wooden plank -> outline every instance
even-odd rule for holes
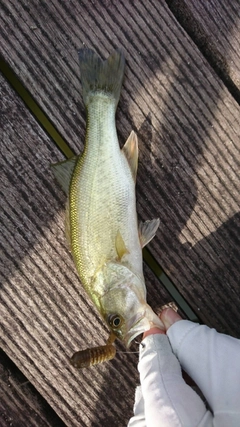
[[[17,426],[40,427],[54,427],[52,426],[64,427],[65,425],[46,402],[7,356],[0,349],[0,419],[1,427]]]
[[[240,8],[239,0],[234,0],[230,1],[226,0],[166,0],[172,11],[181,24],[193,39],[215,69],[229,86],[231,90],[236,96],[240,103],[240,53],[239,30]]]
[[[1,146],[1,209],[0,213],[1,233],[0,244],[1,248],[0,293],[0,346],[47,401],[67,425],[97,426],[102,425],[120,426],[126,423],[132,412],[135,385],[137,381],[137,354],[124,354],[125,349],[123,345],[119,345],[116,359],[109,363],[78,372],[70,365],[68,359],[76,350],[105,342],[108,335],[107,329],[89,300],[78,280],[73,263],[65,242],[63,213],[65,197],[54,181],[50,169],[50,163],[55,162],[59,156],[59,152],[1,76],[1,127],[3,134]],[[146,279],[149,284],[149,302],[156,307],[170,300],[169,296],[159,288],[159,284],[147,268]],[[15,406],[15,415],[20,409]],[[133,345],[133,351],[139,347]]]
[[[127,60],[126,76],[117,118],[120,140],[124,142],[132,127],[137,128],[140,141],[140,163],[138,179],[138,210],[142,220],[156,215],[161,217],[161,226],[151,249],[163,267],[204,322],[224,332],[239,335],[239,264],[238,260],[239,246],[239,107],[207,62],[177,22],[165,3],[153,0],[144,2],[136,1],[133,6],[130,2],[112,2],[72,1],[71,6],[64,1],[46,3],[33,1],[26,6],[24,1],[15,2],[11,0],[4,5],[1,19],[2,53],[72,147],[78,151],[84,139],[84,109],[80,95],[79,73],[76,49],[85,45],[93,48],[103,56],[117,46],[123,47]]]

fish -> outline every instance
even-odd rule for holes
[[[90,298],[97,308],[102,318],[109,327],[110,336],[104,350],[104,345],[98,353],[96,349],[92,352],[96,363],[115,357],[114,350],[110,347],[115,339],[121,339],[128,348],[135,337],[155,326],[164,330],[164,325],[146,301],[146,287],[143,272],[142,248],[154,237],[159,226],[159,218],[138,223],[136,208],[136,195],[135,190],[138,162],[138,141],[136,133],[132,131],[124,145],[120,148],[116,127],[115,117],[124,75],[125,61],[123,53],[118,49],[113,52],[103,61],[93,50],[85,48],[79,51],[79,59],[83,99],[87,114],[86,137],[83,153],[53,165],[53,173],[67,195],[66,212],[66,233],[75,265],[81,282]],[[83,350],[74,354],[70,362],[76,367],[90,366],[92,361],[86,362],[85,358],[90,358],[90,353]]]

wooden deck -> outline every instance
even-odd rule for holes
[[[137,186],[137,205],[140,220],[160,217],[161,223],[156,237],[149,246],[150,252],[201,321],[221,332],[240,337],[240,208],[240,180],[239,176],[240,154],[240,6],[238,1],[217,0],[117,1],[72,0],[30,1],[0,0],[1,9],[0,18],[1,55],[66,142],[65,153],[83,151],[85,129],[85,114],[81,94],[77,50],[84,46],[92,48],[103,57],[117,47],[122,47],[126,57],[126,74],[117,115],[117,130],[122,145],[133,128],[138,133],[140,154]],[[52,176],[49,165],[65,157],[44,129],[45,124],[36,119],[9,83],[5,74],[0,77],[1,93],[1,198],[0,221],[1,226],[0,335],[0,426],[124,426],[132,413],[135,386],[138,381],[137,354],[123,354],[124,347],[119,343],[117,357],[111,362],[78,372],[69,365],[68,358],[76,350],[105,342],[107,330],[79,282],[64,236],[64,209],[65,197]],[[149,302],[154,308],[170,301],[172,297],[146,263],[145,272]]]

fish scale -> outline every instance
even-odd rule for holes
[[[68,231],[73,258],[81,281],[87,292],[109,327],[111,340],[99,350],[79,352],[73,358],[75,366],[83,366],[79,360],[91,357],[95,364],[114,356],[113,348],[109,353],[109,345],[117,338],[123,340],[128,347],[134,337],[154,326],[164,328],[161,321],[146,302],[146,290],[142,265],[142,249],[154,236],[159,224],[158,219],[138,224],[136,208],[135,184],[137,171],[138,151],[136,134],[132,131],[122,150],[120,149],[115,124],[115,114],[120,94],[124,70],[124,56],[117,50],[103,62],[92,50],[84,49],[79,52],[83,97],[87,113],[87,131],[83,155],[54,166],[55,174],[68,196],[67,207]]]

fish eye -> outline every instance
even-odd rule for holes
[[[112,315],[109,315],[107,320],[110,327],[117,328],[122,325],[122,320],[120,316],[116,314]]]

